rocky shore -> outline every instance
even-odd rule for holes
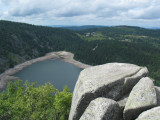
[[[18,65],[17,65],[13,68],[11,68],[5,71],[4,73],[0,74],[0,90],[2,90],[7,84],[9,80],[17,80],[20,78],[13,76],[13,75],[18,72],[25,68],[26,67],[32,65],[34,63],[47,60],[52,59],[59,59],[65,62],[71,63],[72,64],[78,67],[83,69],[89,67],[90,67],[90,65],[84,64],[78,61],[74,60],[74,54],[73,54],[69,52],[64,51],[60,51],[58,52],[52,52],[45,55],[45,56],[30,60]]]

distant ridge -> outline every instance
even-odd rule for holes
[[[71,30],[75,31],[84,30],[95,28],[101,28],[108,27],[108,26],[94,25],[90,25],[76,26],[68,26],[58,25],[54,25],[49,27],[58,28],[62,28]]]
[[[83,25],[79,26],[75,25],[71,26],[73,25],[52,25],[48,27],[58,28],[60,28],[76,31],[85,30],[97,28],[106,28],[110,27],[113,28],[111,27],[115,28],[113,27],[118,28],[140,28],[144,29],[159,30],[160,28],[158,27],[143,27],[137,26],[123,25],[110,26],[102,25]]]

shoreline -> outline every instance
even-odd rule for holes
[[[79,68],[83,68],[82,69],[90,67],[90,65],[85,64],[75,60],[74,58],[74,54],[69,52],[64,51],[60,51],[58,52],[54,52],[48,53],[44,56],[33,59],[30,60],[23,63],[19,64],[15,66],[13,67],[15,68],[11,68],[7,70],[1,74],[0,75],[0,90],[1,90],[6,87],[10,79],[11,80],[17,80],[20,78],[13,76],[13,75],[18,72],[22,70],[26,67],[32,65],[34,63],[47,60],[52,59],[59,59],[65,62],[71,63],[72,64]]]

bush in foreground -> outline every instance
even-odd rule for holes
[[[71,104],[72,97],[72,93],[70,93],[68,87],[64,87],[63,91],[59,92],[52,84],[48,83],[44,85],[37,85],[37,83],[36,82],[32,83],[32,84],[27,81],[23,84],[21,80],[14,82],[9,82],[8,87],[7,85],[7,90],[0,93],[0,120],[67,120],[68,118],[69,113]]]

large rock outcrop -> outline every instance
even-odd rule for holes
[[[113,100],[105,98],[98,98],[94,100],[93,100],[86,109],[84,113],[81,117],[80,120],[119,120],[120,116],[120,108],[118,104],[118,103]]]
[[[157,105],[157,99],[155,90],[153,82],[154,81],[147,77],[146,77],[144,78],[143,78],[135,85],[130,94],[126,104],[125,106],[124,113],[124,119],[127,120],[134,120],[138,115],[144,111],[153,107]]]
[[[139,117],[135,120],[160,120],[160,107],[157,107],[153,108],[144,112],[139,115]]]
[[[123,96],[131,91],[134,85],[143,77],[147,76],[148,72],[147,68],[140,67],[136,65],[123,63],[109,63],[107,64],[101,65],[88,68],[85,69],[81,72],[77,82],[73,93],[72,104],[70,113],[69,118],[69,120],[79,120],[79,119],[91,101],[99,97],[104,97],[109,98],[114,100],[118,100]]]

